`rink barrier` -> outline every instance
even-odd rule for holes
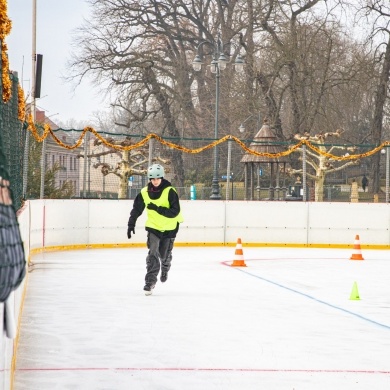
[[[185,220],[180,229],[175,245],[180,246],[236,246],[236,236],[241,236],[246,247],[336,248],[352,248],[351,239],[357,231],[364,239],[363,248],[376,249],[390,249],[389,227],[390,213],[388,204],[358,203],[322,203],[298,202],[191,201],[181,201]],[[26,230],[30,240],[29,252],[97,248],[127,248],[144,246],[146,241],[146,233],[144,229],[145,215],[141,216],[137,222],[136,233],[131,240],[127,239],[126,232],[128,216],[133,201],[121,200],[35,200],[29,202],[30,223]]]
[[[362,248],[379,249],[390,249],[390,205],[382,203],[351,203],[297,202],[213,201],[189,200],[181,202],[184,219],[175,242],[176,246],[235,246],[237,237],[241,237],[245,246],[263,247],[322,248],[352,248],[353,238],[359,233],[362,243]],[[29,217],[24,219],[27,224],[24,229],[28,240],[27,254],[37,250],[66,250],[90,248],[127,248],[143,246],[146,242],[145,213],[138,219],[134,236],[128,241],[126,232],[129,215],[133,200],[114,200],[96,199],[74,200],[48,200],[29,200],[26,211]]]
[[[335,248],[353,248],[352,239],[358,232],[363,239],[362,249],[390,249],[390,205],[385,203],[355,203],[236,201],[201,201],[190,200],[181,202],[184,219],[174,246],[225,246],[232,247],[236,246],[236,237],[242,237],[242,243],[247,247]],[[59,200],[46,199],[27,201],[17,216],[28,262],[33,266],[31,259],[37,253],[52,251],[146,247],[146,233],[144,229],[145,213],[137,220],[136,233],[129,242],[126,235],[128,218],[133,204],[133,200],[110,200],[96,199],[74,200]],[[0,369],[0,390],[12,390],[21,317],[28,280],[28,276],[14,294],[14,307],[18,330],[15,341],[6,339],[2,332],[0,343],[0,361],[4,362]]]

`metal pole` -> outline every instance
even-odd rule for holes
[[[102,198],[105,198],[105,175],[103,175],[103,191]],[[105,155],[103,155],[103,164],[105,164]],[[104,149],[105,149],[103,145],[103,151],[104,153]]]
[[[88,196],[91,197],[91,158],[93,157],[89,156],[88,159],[87,170],[88,168],[88,182],[87,180],[88,186]],[[89,151],[89,146],[88,149]]]
[[[22,188],[23,195],[23,199],[27,199],[27,191],[28,173],[28,169],[29,149],[29,132],[27,129],[26,133],[24,150],[23,163],[23,190]]]
[[[390,156],[390,151],[389,147],[386,147],[386,203],[390,202],[389,201],[389,180]]]
[[[226,200],[229,200],[229,191],[230,183],[231,165],[231,148],[232,148],[231,144],[232,140],[230,138],[228,141],[228,153],[227,168],[227,172],[226,191]]]
[[[33,9],[32,32],[33,39],[32,48],[32,101],[31,108],[34,126],[36,121],[36,59],[36,32],[37,10],[37,0],[33,0]],[[45,181],[46,159],[46,139],[44,139],[42,144],[41,159],[41,163],[40,192],[40,199],[44,198]]]
[[[219,200],[221,199],[219,183],[218,174],[218,148],[217,144],[214,148],[214,164],[212,184],[212,193],[209,199],[215,200]],[[218,141],[218,133],[219,99],[219,92],[220,72],[219,65],[216,65],[216,99],[215,116],[215,120],[214,139]]]
[[[31,112],[33,124],[35,125],[36,115],[35,89],[35,80],[36,58],[36,1],[38,0],[33,0],[32,7],[32,73],[31,77],[32,81],[31,94]],[[25,200],[27,196],[28,174],[29,147],[30,140],[29,132],[27,129],[26,135],[24,156],[23,163],[23,197]],[[23,81],[23,75],[22,77],[22,83]]]
[[[35,71],[36,73],[36,18],[37,0],[33,0],[32,21],[32,73],[31,77],[32,81],[31,92],[31,112],[34,125],[35,124],[36,114],[35,88],[36,76]]]
[[[154,139],[152,138],[150,138],[149,141],[149,148],[148,165],[150,166],[152,165],[153,149],[153,143]]]
[[[302,156],[303,162],[303,176],[302,180],[303,188],[303,201],[307,201],[307,196],[306,192],[307,187],[306,180],[306,145],[303,145],[303,152]]]
[[[45,181],[46,161],[46,143],[47,145],[46,138],[43,141],[42,145],[41,160],[41,169],[40,188],[40,199],[43,199],[44,197]]]
[[[248,198],[248,189],[249,185],[248,180],[248,164],[246,161],[244,164],[244,200],[246,201]]]
[[[84,152],[83,177],[83,197],[85,200],[86,196],[86,189],[87,171],[87,159],[88,151],[89,137],[89,133],[88,131],[85,135],[84,140]]]

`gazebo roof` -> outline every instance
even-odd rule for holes
[[[260,153],[267,153],[276,154],[282,152],[286,150],[283,146],[275,144],[278,141],[274,133],[268,123],[268,119],[266,117],[263,122],[263,125],[254,138],[250,145],[250,149]],[[242,158],[240,162],[243,163],[283,163],[288,162],[287,157],[272,158],[254,155],[247,152]]]

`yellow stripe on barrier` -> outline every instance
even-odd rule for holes
[[[30,254],[33,255],[45,252],[77,250],[100,249],[125,248],[131,248],[135,247],[139,248],[146,247],[146,243],[128,243],[124,244],[82,244],[74,245],[52,246],[41,248],[35,248],[30,250]],[[353,244],[327,244],[317,243],[309,244],[287,243],[263,243],[261,242],[251,243],[243,242],[246,247],[271,247],[279,248],[283,247],[290,248],[313,248],[348,249],[353,248]],[[175,247],[235,247],[237,243],[233,242],[225,243],[221,242],[175,242]],[[368,244],[366,245],[361,245],[361,249],[385,250],[390,249],[390,245],[382,244]]]

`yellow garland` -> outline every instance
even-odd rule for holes
[[[7,53],[7,47],[3,40],[1,46],[2,69],[2,76],[3,94],[2,98],[5,103],[9,101],[12,95],[12,84],[11,80],[9,76],[9,63]]]
[[[24,92],[19,83],[18,85],[18,118],[19,120],[24,122],[25,121],[26,113],[25,100],[24,96]]]
[[[5,42],[5,38],[10,33],[12,25],[8,17],[7,12],[7,4],[6,0],[0,0],[0,34],[1,46],[2,76],[1,74],[3,87],[2,96],[4,102],[8,102],[10,100],[12,93],[12,84],[9,75],[9,62],[7,52],[7,46]]]
[[[7,14],[7,1],[5,0],[0,0],[0,38],[2,39],[10,33],[12,24]]]
[[[305,140],[300,141],[305,144],[314,151],[323,156],[339,161],[355,160],[367,157],[372,155],[378,152],[385,147],[390,145],[390,142],[388,141],[383,142],[382,144],[372,150],[365,153],[352,155],[347,154],[343,156],[336,156],[329,153],[323,151],[314,145],[309,142],[311,141]]]
[[[231,135],[227,135],[220,139],[214,141],[203,147],[195,149],[189,149],[183,146],[166,141],[156,134],[152,133],[148,135],[142,140],[132,145],[123,146],[110,143],[95,130],[91,127],[85,127],[76,143],[70,146],[63,143],[54,133],[48,124],[43,125],[44,129],[42,136],[40,136],[32,119],[31,114],[28,119],[28,130],[30,130],[37,141],[41,142],[50,134],[57,144],[66,149],[71,150],[75,149],[81,146],[83,140],[87,132],[92,133],[97,138],[106,146],[110,148],[122,151],[128,151],[142,147],[153,137],[163,145],[186,153],[193,154],[201,153],[229,140],[233,140],[246,152],[253,155],[274,159],[287,156],[294,152],[303,145],[306,145],[314,151],[319,154],[338,161],[356,160],[370,156],[378,152],[385,147],[390,145],[390,141],[386,141],[372,150],[366,153],[350,155],[338,156],[325,152],[307,140],[302,140],[285,151],[278,153],[265,153],[258,152],[249,148],[240,140],[236,137]]]

